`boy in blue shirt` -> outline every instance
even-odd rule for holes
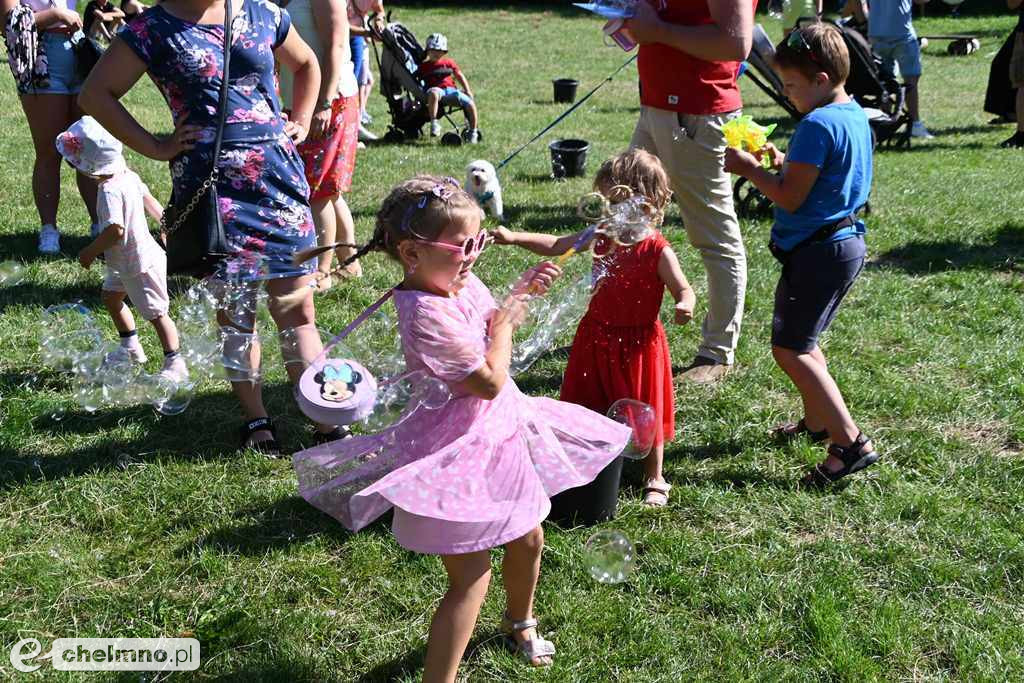
[[[774,359],[801,393],[805,415],[797,423],[779,426],[775,434],[786,439],[805,433],[815,442],[831,440],[827,457],[800,481],[807,486],[824,486],[875,463],[879,457],[869,439],[858,429],[829,370],[817,340],[834,319],[840,304],[863,267],[865,257],[864,224],[856,218],[857,210],[867,202],[872,179],[872,139],[866,115],[844,90],[849,71],[849,55],[841,34],[834,26],[820,23],[794,30],[779,46],[774,60],[788,97],[805,116],[799,123],[785,156],[769,143],[757,156],[731,148],[726,150],[725,170],[746,177],[776,204],[770,247],[784,268],[775,293],[772,340]],[[767,153],[777,174],[763,168],[758,157]]]
[[[920,119],[919,104],[919,83],[922,72],[920,44],[912,24],[912,4],[925,4],[930,0],[870,0],[867,18],[868,24],[868,35],[873,49],[881,58],[885,66],[895,74],[897,65],[899,77],[904,81],[908,113],[913,121],[911,133],[914,137],[927,138],[933,137]]]

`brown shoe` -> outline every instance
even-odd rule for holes
[[[697,384],[712,384],[720,380],[731,371],[732,365],[721,363],[707,357],[698,355],[690,365],[678,376],[677,381],[682,382],[691,382]]]

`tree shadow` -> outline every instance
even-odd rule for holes
[[[1022,272],[1024,268],[1019,262],[1024,250],[1024,223],[1013,223],[1007,222],[992,237],[983,242],[967,245],[961,242],[951,240],[932,242],[919,241],[911,242],[887,251],[867,264],[867,268],[878,269],[895,268],[912,275],[925,275],[953,270],[965,270],[988,269],[999,271]]]
[[[717,488],[730,489],[744,489],[750,487],[770,487],[775,489],[792,491],[797,488],[797,480],[765,475],[759,472],[730,466],[726,468],[714,471],[706,474],[694,474],[672,475],[672,483],[696,486],[711,485]]]
[[[415,680],[424,664],[426,652],[426,643],[393,659],[379,664],[356,679],[360,683],[375,683],[409,679]],[[503,637],[495,631],[485,632],[473,636],[467,646],[463,662],[460,667],[478,658],[478,653],[493,649],[500,649],[504,652],[509,651],[505,648]]]

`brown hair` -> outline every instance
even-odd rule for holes
[[[386,198],[377,214],[375,231],[370,241],[339,266],[344,267],[372,251],[384,251],[395,260],[399,260],[398,245],[408,239],[436,240],[447,226],[473,215],[481,216],[481,210],[473,197],[461,188],[460,184],[454,178],[426,175],[419,175],[394,187]]]
[[[850,59],[848,50],[840,30],[833,25],[821,22],[817,22],[795,29],[791,35],[777,46],[774,60],[776,67],[796,70],[811,80],[816,73],[825,72],[833,85],[841,85],[847,80],[850,70]],[[790,41],[795,41],[798,45],[794,47],[789,46]],[[792,34],[800,34],[795,39]]]
[[[643,197],[659,211],[663,210],[671,198],[671,191],[667,174],[658,158],[645,150],[634,148],[620,154],[604,162],[599,169],[594,181],[594,189],[606,195],[611,188],[617,185],[625,185]]]

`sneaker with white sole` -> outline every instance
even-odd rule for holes
[[[104,365],[114,365],[119,363],[128,362],[142,364],[147,363],[147,357],[141,345],[137,343],[128,346],[122,345],[115,350],[107,354],[104,359]]]
[[[911,136],[917,138],[930,139],[935,137],[931,134],[924,125],[921,120],[913,122],[911,130]]]
[[[358,131],[358,140],[364,142],[371,142],[375,141],[379,139],[377,135],[367,129],[360,123]]]
[[[469,134],[469,144],[479,144],[479,129],[472,129]]]
[[[441,125],[438,120],[434,120],[430,122],[430,137],[439,137],[441,134]]]
[[[174,357],[165,359],[162,370],[158,373],[159,376],[174,382],[180,384],[188,380],[189,376],[188,370],[184,359],[179,355]]]
[[[50,255],[59,253],[60,249],[60,234],[57,228],[53,224],[42,225],[39,233],[38,244],[38,251],[43,254],[48,254]]]

